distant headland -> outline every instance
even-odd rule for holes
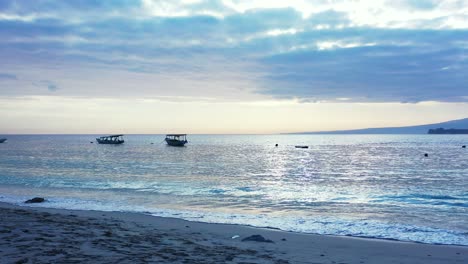
[[[435,129],[429,129],[428,134],[468,134],[468,129],[450,129],[439,128]]]
[[[309,132],[289,133],[287,134],[429,134],[467,134],[466,132],[462,133],[459,132],[468,131],[468,118],[463,118],[465,119],[453,120],[440,123],[420,125],[413,126],[397,127],[371,128],[360,129],[350,130],[326,131]],[[436,132],[436,133],[429,133],[430,129]],[[445,133],[437,133],[438,132],[447,132]],[[439,131],[438,129],[444,129]],[[458,132],[456,133],[450,133],[452,132]]]

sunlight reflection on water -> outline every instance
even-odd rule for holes
[[[351,235],[372,236],[421,241],[423,229],[436,229],[424,242],[437,243],[468,244],[466,221],[468,214],[468,151],[460,147],[468,141],[468,136],[390,135],[199,135],[190,136],[187,147],[175,148],[160,144],[149,144],[161,141],[162,135],[131,135],[126,137],[126,143],[119,146],[90,144],[93,135],[58,136],[10,136],[7,144],[0,145],[0,199],[19,202],[26,197],[41,195],[49,197],[53,206],[69,208],[73,206],[88,210],[93,200],[93,208],[154,212],[162,209],[180,211],[186,219],[203,212],[205,221],[243,223],[247,221],[295,231],[340,234],[349,231]],[[402,226],[415,226],[414,238],[401,234]],[[320,219],[331,219],[334,225],[316,224]],[[293,145],[308,145],[309,149],[296,149]],[[429,157],[424,157],[423,153],[430,153]],[[298,225],[298,219],[305,222]],[[261,222],[257,217],[262,213]],[[394,231],[386,232],[386,227]]]

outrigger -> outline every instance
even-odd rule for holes
[[[120,144],[124,143],[123,135],[119,134],[120,135],[114,135],[104,136],[97,138],[96,137],[96,141],[100,144]]]
[[[186,134],[167,134],[165,139],[166,143],[170,146],[176,146],[180,147],[184,146],[188,142],[186,138]]]

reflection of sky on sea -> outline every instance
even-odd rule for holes
[[[468,174],[466,150],[459,147],[467,140],[465,136],[436,137],[425,135],[313,135],[309,136],[293,135],[240,136],[202,135],[189,136],[189,146],[182,148],[168,147],[161,143],[163,136],[151,135],[131,135],[126,137],[126,143],[120,146],[89,144],[95,136],[11,136],[0,152],[0,197],[2,201],[18,202],[34,196],[47,196],[54,207],[135,211],[165,214],[170,211],[190,219],[204,215],[204,221],[240,223],[244,221],[286,229],[312,232],[320,219],[330,219],[326,224],[319,224],[324,230],[313,231],[339,234],[348,230],[348,224],[369,223],[370,227],[352,235],[371,236],[398,225],[422,228],[434,228],[438,230],[428,241],[439,241],[441,230],[466,233],[465,219],[468,215],[468,198],[466,178]],[[399,234],[390,232],[384,236],[391,238],[402,238]],[[457,232],[448,243],[461,240]],[[309,149],[296,149],[293,145],[308,145]],[[431,153],[427,159],[423,153]],[[422,236],[415,232],[414,237]]]

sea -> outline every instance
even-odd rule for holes
[[[169,147],[163,141],[165,135],[126,135],[123,145],[100,145],[95,142],[96,135],[7,135],[8,140],[0,145],[0,201],[20,205],[72,209],[133,212],[165,217],[172,217],[201,222],[237,224],[295,232],[384,239],[435,244],[468,245],[468,147],[468,135],[188,135],[189,143],[184,147]],[[46,203],[25,205],[24,201],[33,197],[45,197]],[[309,148],[294,148],[306,144]]]

